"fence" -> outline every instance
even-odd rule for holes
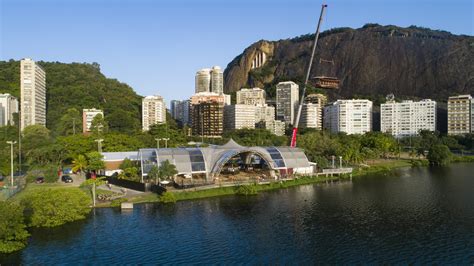
[[[12,197],[17,193],[24,189],[24,188],[26,184],[26,180],[24,176],[19,176],[21,177],[15,177],[14,180],[14,184],[13,186],[9,185],[11,181],[10,180],[12,179],[8,178],[4,180],[4,184],[0,187],[0,200],[3,201],[8,199]]]

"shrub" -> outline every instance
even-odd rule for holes
[[[117,198],[119,199],[112,200],[110,204],[110,207],[120,207],[121,205],[121,203],[126,202],[127,202],[127,199],[125,198]]]
[[[78,189],[51,189],[44,191],[38,191],[34,192],[22,200],[22,204],[25,208],[25,211],[29,226],[36,227],[55,227],[70,222],[85,218],[90,211],[90,199],[86,193]]]
[[[27,239],[29,235],[26,230],[26,226],[24,222],[23,212],[23,208],[16,204],[5,202],[0,201],[0,253],[8,253],[16,251],[26,247]]]
[[[444,165],[445,165],[451,162],[453,156],[451,152],[447,146],[442,144],[436,144],[430,147],[427,158],[431,164]]]
[[[169,192],[163,192],[159,197],[159,202],[164,203],[175,203],[177,201],[175,195],[173,193]]]
[[[236,194],[238,195],[242,195],[246,196],[250,195],[254,195],[258,194],[257,187],[256,185],[240,185],[236,187]]]

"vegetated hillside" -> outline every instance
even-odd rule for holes
[[[141,96],[137,95],[131,87],[114,79],[106,78],[100,71],[100,66],[96,63],[89,64],[85,63],[73,63],[69,64],[56,62],[37,62],[42,66],[46,73],[47,99],[47,127],[54,130],[58,121],[68,108],[77,108],[82,114],[82,109],[87,108],[96,108],[104,110],[105,117],[109,124],[110,129],[115,131],[127,133],[140,129],[141,119],[140,109],[141,103]],[[0,61],[0,93],[10,93],[16,97],[20,96],[20,61],[9,60],[11,61]]]
[[[446,101],[448,96],[456,94],[474,94],[474,36],[459,36],[446,32],[412,26],[407,28],[392,26],[381,26],[377,24],[368,24],[359,29],[339,28],[323,32],[320,36],[313,67],[311,77],[322,75],[339,77],[342,82],[341,89],[328,92],[331,99],[361,96],[379,100],[393,92],[397,98],[429,98]],[[305,35],[296,38],[276,41],[257,41],[229,63],[224,73],[226,94],[248,86],[265,88],[270,96],[274,96],[274,84],[284,80],[303,81],[310,55],[314,35]],[[269,59],[261,68],[251,69],[252,60],[259,51],[265,53]],[[334,64],[320,63],[320,59],[333,60]]]

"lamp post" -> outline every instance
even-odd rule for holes
[[[155,139],[157,142],[157,149],[160,149],[159,142],[163,139],[161,138],[155,138]]]
[[[102,145],[103,139],[97,139],[95,140],[98,144],[98,152],[101,153],[102,153]]]
[[[11,145],[11,187],[15,186],[14,185],[13,179],[14,177],[13,160],[13,145],[17,143],[16,141],[7,141],[6,143]]]
[[[339,165],[340,167],[338,168],[342,168],[342,156],[339,156]]]
[[[163,138],[163,139],[165,142],[165,148],[167,148],[167,143],[169,139],[170,138]]]

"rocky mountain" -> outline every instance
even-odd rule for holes
[[[360,29],[339,28],[326,31],[321,34],[312,70],[311,77],[321,75],[338,77],[342,81],[340,89],[327,91],[331,99],[362,96],[381,99],[391,92],[398,98],[430,98],[441,101],[454,94],[474,94],[474,36],[454,35],[450,33],[412,26],[407,28],[374,24],[367,24]],[[258,87],[265,88],[270,96],[274,95],[274,87],[277,82],[285,80],[303,81],[310,55],[314,35],[307,34],[296,38],[274,41],[261,40],[253,44],[228,64],[225,73],[225,92],[231,93],[243,87]]]

